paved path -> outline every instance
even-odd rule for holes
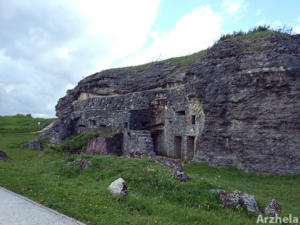
[[[0,188],[0,225],[84,225],[84,224],[71,218],[66,216],[46,207],[35,202],[29,199],[15,193],[1,187]]]

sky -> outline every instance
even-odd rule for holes
[[[63,97],[68,89],[74,88],[79,81],[90,74],[109,68],[135,65],[194,53],[212,46],[219,38],[223,34],[241,30],[245,31],[256,26],[267,24],[275,28],[286,26],[293,28],[293,34],[300,33],[300,0],[148,0],[0,0],[0,115],[31,114],[36,117],[55,117],[55,106],[59,98]]]

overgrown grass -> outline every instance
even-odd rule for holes
[[[264,175],[252,175],[246,174],[234,168],[227,168],[219,169],[200,163],[189,163],[184,166],[185,170],[192,179],[185,183],[181,183],[171,178],[168,173],[168,168],[162,166],[147,159],[134,159],[123,157],[108,156],[74,155],[63,152],[58,152],[48,149],[41,151],[30,151],[22,144],[35,137],[33,133],[0,133],[0,148],[6,152],[9,158],[7,162],[0,161],[0,185],[77,219],[91,225],[102,224],[193,224],[216,225],[255,224],[257,216],[245,212],[239,208],[230,208],[224,209],[211,190],[223,188],[230,190],[238,189],[249,193],[254,194],[261,207],[265,206],[272,198],[277,198],[284,210],[284,215],[291,213],[295,216],[300,216],[300,176],[282,177],[278,176],[272,177]],[[119,177],[123,177],[126,181],[129,189],[129,195],[120,197],[110,195],[107,189],[110,183]],[[67,166],[67,162],[75,160],[81,156],[90,160],[93,166],[83,171],[77,166]]]
[[[82,151],[82,147],[87,145],[90,140],[92,139],[100,136],[105,137],[111,136],[115,133],[110,130],[106,130],[108,131],[102,133],[94,132],[88,133],[76,134],[72,135],[67,138],[66,139],[63,144],[56,146],[47,146],[51,149],[58,151],[72,153],[79,153]],[[46,145],[48,144],[50,143],[46,143]]]
[[[292,28],[287,28],[289,27],[284,26],[281,28],[276,29],[272,28],[268,25],[262,25],[255,27],[245,32],[244,31],[240,31],[227,34],[221,36],[221,38],[216,42],[218,43],[222,41],[229,40],[243,40],[245,39],[252,40],[264,38],[269,38],[275,34],[286,35],[286,36],[291,35],[292,31]]]

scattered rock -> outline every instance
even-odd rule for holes
[[[147,172],[155,172],[156,170],[152,168],[148,167],[147,168]]]
[[[218,198],[223,202],[223,206],[225,207],[236,206],[241,206],[241,207],[249,212],[258,213],[260,213],[260,211],[257,203],[253,195],[250,195],[246,193],[236,190],[234,192],[230,192],[223,190],[219,190],[217,191],[218,195]]]
[[[181,165],[178,161],[178,160],[162,156],[157,156],[155,155],[150,158],[155,162],[159,163],[163,166],[170,167],[181,166]]]
[[[30,141],[28,145],[28,148],[32,150],[40,150],[41,148],[41,144],[39,140],[37,139]]]
[[[109,185],[108,189],[111,194],[122,195],[123,195],[127,194],[128,190],[124,179],[122,178],[118,178],[118,179],[114,181]]]
[[[5,152],[1,150],[0,151],[0,159],[3,159],[1,160],[6,161],[7,156]]]
[[[270,203],[265,207],[264,212],[265,215],[274,216],[277,214],[281,213],[282,211],[282,209],[279,203],[274,199],[272,199]]]
[[[169,172],[171,176],[175,179],[179,180],[180,182],[184,182],[190,179],[190,177],[185,174],[183,170],[179,170],[176,168],[171,168]]]
[[[159,163],[163,166],[170,167],[170,171],[169,172],[171,176],[175,179],[180,180],[178,181],[184,182],[191,178],[184,173],[183,167],[179,161],[174,159],[161,156],[152,156],[151,158],[154,162],[158,162]]]
[[[72,162],[68,162],[67,165],[69,166],[73,166],[78,165],[82,171],[83,170],[89,168],[91,166],[91,162],[87,159],[83,158],[79,158],[81,159],[78,159]]]

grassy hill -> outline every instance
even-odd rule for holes
[[[48,146],[41,151],[34,151],[27,149],[26,144],[29,140],[34,139],[37,134],[31,133],[47,125],[51,120],[40,119],[41,127],[36,126],[37,120],[26,116],[15,116],[11,117],[0,117],[0,149],[6,152],[9,159],[5,162],[0,161],[0,185],[83,222],[91,225],[102,224],[190,224],[216,225],[256,224],[257,216],[246,212],[239,208],[223,208],[221,203],[217,199],[212,189],[241,190],[255,195],[261,209],[273,198],[277,199],[283,207],[283,215],[291,214],[300,217],[300,176],[271,176],[255,174],[251,175],[246,174],[235,168],[214,168],[202,163],[186,163],[184,168],[186,172],[192,179],[185,183],[180,183],[169,176],[168,169],[147,159],[138,159],[110,156],[72,155],[68,153],[54,150]],[[130,193],[126,196],[118,197],[110,195],[107,190],[108,184],[122,176],[126,181]],[[92,166],[82,172],[78,166],[67,166],[66,163],[80,157],[91,159]]]

